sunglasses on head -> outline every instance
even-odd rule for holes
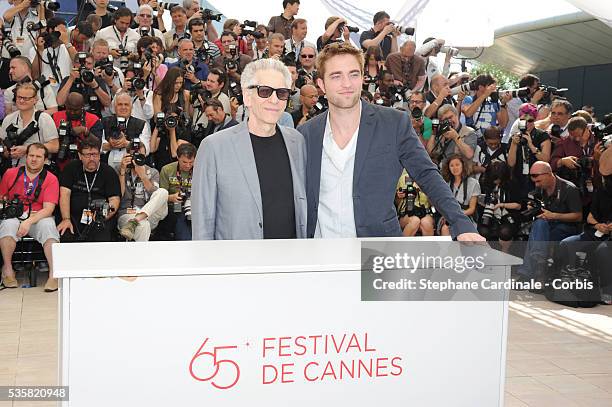
[[[272,93],[276,92],[276,95],[279,100],[284,101],[288,100],[289,96],[290,96],[291,90],[287,88],[273,88],[268,86],[262,85],[253,85],[248,87],[248,89],[257,89],[257,93],[259,97],[266,99],[271,97]]]

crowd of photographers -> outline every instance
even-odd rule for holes
[[[2,19],[2,60],[0,81],[5,103],[0,104],[2,169],[0,227],[4,286],[16,286],[11,260],[18,239],[29,234],[42,244],[50,264],[50,244],[61,241],[95,241],[164,239],[191,240],[191,178],[197,149],[205,137],[245,121],[249,113],[243,104],[240,82],[243,70],[252,60],[273,58],[284,62],[292,76],[291,95],[279,124],[295,128],[327,109],[327,100],[317,81],[316,56],[327,44],[348,40],[365,52],[362,100],[405,111],[432,160],[438,165],[453,194],[483,236],[509,251],[513,241],[526,240],[530,254],[520,272],[524,278],[534,278],[547,259],[547,241],[565,241],[557,256],[565,260],[571,256],[567,244],[581,244],[603,263],[612,228],[612,182],[610,178],[612,114],[597,118],[589,105],[578,111],[563,96],[563,90],[542,84],[535,75],[525,74],[516,89],[499,89],[494,77],[484,74],[471,78],[466,72],[450,72],[450,62],[458,50],[444,45],[444,39],[428,38],[419,47],[411,38],[415,29],[395,25],[384,11],[374,14],[372,28],[352,38],[359,30],[342,17],[328,17],[324,27],[309,27],[307,21],[298,17],[300,0],[282,0],[283,12],[264,23],[226,19],[220,34],[213,24],[222,18],[196,1],[185,0],[180,4],[140,0],[138,10],[111,9],[107,0],[80,2],[79,18],[70,24],[54,15],[60,5],[52,0],[14,0]],[[404,235],[450,235],[448,224],[406,172],[399,178],[395,203]],[[321,31],[315,45],[305,40],[309,28]],[[47,290],[54,291],[58,283],[50,277]],[[170,14],[172,27],[166,27],[162,16]],[[446,56],[442,67],[437,63],[440,52]]]

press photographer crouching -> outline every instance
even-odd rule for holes
[[[7,159],[3,164],[4,168],[13,165],[20,165],[25,163],[26,149],[28,145],[35,143],[44,143],[48,153],[57,153],[59,146],[58,133],[52,118],[47,113],[36,110],[38,94],[35,86],[30,83],[25,83],[15,87],[15,103],[18,110],[5,117],[0,128],[0,136],[3,161]]]
[[[95,114],[99,117],[102,117],[102,111],[111,105],[111,92],[106,83],[102,78],[96,76],[94,70],[94,64],[92,55],[88,53],[78,52],[73,62],[73,67],[69,76],[63,79],[57,94],[57,103],[61,105],[65,105],[68,95],[73,92],[79,93],[83,95],[85,104],[85,110]]]
[[[501,161],[494,161],[487,166],[481,181],[482,193],[482,200],[479,199],[479,203],[483,208],[478,225],[478,232],[489,241],[499,240],[502,251],[507,252],[512,242],[516,237],[519,230],[520,214],[521,204],[517,198],[520,194],[516,187],[516,183],[511,178],[511,174],[510,169],[506,163]],[[492,127],[487,129],[488,132]]]
[[[485,130],[483,139],[477,144],[473,160],[474,164],[473,169],[476,179],[480,179],[481,175],[486,172],[486,171],[490,163],[498,161],[507,162],[507,152],[506,145],[501,143],[501,129],[496,126],[491,126]]]
[[[532,279],[541,280],[545,278],[545,271],[546,263],[549,253],[549,242],[555,242],[560,241],[569,236],[576,234],[582,220],[582,205],[579,191],[573,184],[553,174],[549,164],[538,160],[530,169],[530,177],[535,184],[536,190],[532,193],[526,209],[521,215],[528,220],[533,220],[523,263],[518,270],[520,280],[527,281]]]
[[[475,219],[476,215],[478,197],[482,191],[477,180],[470,176],[470,161],[459,154],[451,154],[442,167],[442,175],[445,181],[447,181],[452,193],[460,205],[465,215],[476,225]],[[450,236],[450,230],[448,224],[443,217],[438,222],[437,229],[441,236]]]
[[[184,143],[179,146],[177,150],[177,161],[169,164],[163,167],[160,173],[160,187],[168,191],[168,216],[164,221],[174,233],[174,238],[179,241],[192,240],[191,221],[191,183],[193,172],[193,167],[197,150],[194,145],[189,143]]]
[[[403,236],[415,236],[419,231],[422,236],[433,236],[435,227],[434,218],[434,211],[427,197],[410,177],[404,169],[398,181],[395,203]]]
[[[145,165],[145,148],[138,138],[133,138],[121,162],[119,173],[119,181],[121,189],[121,198],[118,216],[118,226],[120,234],[127,240],[142,241],[149,241],[152,231],[156,228],[160,221],[166,217],[168,212],[168,191],[159,187],[160,176],[158,170]]]
[[[136,138],[140,139],[145,151],[149,152],[150,140],[151,136],[149,124],[145,121],[132,116],[132,97],[127,93],[121,92],[115,96],[114,105],[115,115],[103,118],[102,122],[103,128],[102,161],[107,163],[117,171],[118,171],[130,141]]]
[[[0,214],[0,247],[4,264],[2,272],[5,287],[14,289],[18,286],[12,266],[12,258],[18,240],[27,235],[31,236],[43,246],[45,256],[49,265],[49,278],[45,286],[45,291],[50,292],[58,290],[58,282],[53,276],[53,267],[51,246],[60,240],[53,216],[53,212],[58,202],[59,192],[59,185],[56,177],[45,169],[45,161],[48,157],[47,147],[40,143],[34,143],[27,146],[25,166],[10,168],[4,175],[0,184],[0,195],[4,200]]]
[[[460,123],[458,113],[456,108],[450,105],[444,105],[439,109],[438,114],[439,119],[432,119],[433,136],[429,138],[427,145],[427,150],[434,162],[439,164],[441,169],[448,157],[454,154],[458,154],[468,161],[472,160],[477,143],[477,133],[471,128]]]
[[[60,177],[60,196],[59,201],[61,220],[57,227],[62,242],[98,242],[111,241],[112,224],[111,220],[116,213],[119,204],[120,188],[118,174],[107,164],[100,161],[101,140],[94,136],[88,136],[79,143],[78,150],[78,160],[73,160],[68,163],[63,170]]]
[[[81,94],[74,92],[68,95],[65,105],[66,110],[57,112],[53,114],[53,120],[58,130],[60,147],[54,160],[60,170],[63,170],[67,163],[72,160],[78,158],[78,147],[81,141],[91,134],[101,139],[103,130],[101,121],[97,116],[84,110],[84,100]]]

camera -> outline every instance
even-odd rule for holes
[[[179,4],[177,3],[162,2],[158,2],[158,7],[162,7],[165,10],[170,10],[174,7],[179,6]]]
[[[389,100],[391,105],[397,102],[406,102],[408,99],[407,94],[410,90],[409,85],[400,86],[392,85],[388,87],[387,96]]]
[[[17,127],[11,123],[6,129],[6,137],[4,140],[4,144],[8,150],[14,146],[24,145],[27,139],[38,132],[38,127],[33,120],[28,126],[19,133]]]
[[[342,23],[344,24],[340,24],[338,27],[339,32],[341,33],[344,31],[344,27],[346,27],[350,33],[357,33],[361,30],[357,27],[355,27],[347,25],[348,24]]]
[[[202,12],[202,19],[205,21],[217,21],[217,22],[221,21],[222,15],[223,14],[215,14],[211,9],[205,8]]]
[[[167,128],[176,128],[178,125],[178,116],[166,116],[164,112],[160,112],[156,114],[155,121],[156,127],[158,130],[158,132],[163,131]]]
[[[190,33],[188,32],[184,32],[184,33],[180,35],[174,34],[176,38],[179,42],[184,39],[191,39],[192,37]]]
[[[44,48],[52,48],[57,45],[59,45],[60,38],[61,34],[59,31],[53,31],[49,32],[44,32],[39,35],[44,38]]]
[[[322,96],[319,96],[318,100],[315,104],[311,110],[311,114],[308,114],[312,117],[313,117],[323,112],[327,111],[329,107],[329,103],[325,95],[320,95]]]
[[[95,63],[94,67],[97,68],[101,68],[105,74],[105,75],[110,76],[114,76],[115,72],[113,64],[113,58],[110,54],[106,59],[101,60]]]
[[[235,61],[230,59],[226,59],[225,63],[225,67],[226,71],[235,70],[237,70],[238,66],[236,62]]]
[[[33,81],[32,80],[32,84],[36,89],[38,92],[46,86],[50,84],[50,81],[43,75],[41,75],[41,76]]]
[[[431,120],[432,126],[432,130],[433,134],[437,135],[440,123],[440,120],[437,118],[432,118]]]
[[[392,24],[394,25],[396,30],[401,34],[410,35],[414,35],[415,31],[415,28],[411,27],[407,27],[394,24],[396,23],[390,22],[387,24]]]
[[[89,83],[94,81],[95,75],[93,71],[86,68],[87,53],[81,52],[77,54],[80,67],[79,68],[79,74],[80,74],[79,78],[81,82],[85,82]]]
[[[18,47],[13,43],[11,38],[10,35],[5,35],[4,39],[2,42],[2,46],[6,49],[9,54],[11,58],[14,58],[21,55],[21,53]]]
[[[231,81],[229,84],[229,96],[232,97],[236,98],[239,104],[243,106],[243,98],[242,89],[239,82]]]
[[[131,89],[129,90],[142,90],[144,89],[146,85],[146,81],[141,77],[142,75],[142,65],[139,63],[134,63],[133,66],[135,76],[131,78]]]
[[[542,194],[538,191],[528,193],[527,205],[532,207],[520,212],[523,218],[528,221],[532,221],[538,216],[543,213],[543,209],[545,209],[545,204],[542,198]]]
[[[59,161],[63,161],[68,158],[68,159],[76,157],[77,149],[77,145],[74,143],[72,143],[72,130],[70,122],[65,120],[61,120],[58,129],[58,133],[60,141],[60,145],[59,150],[57,154],[57,158]]]
[[[453,128],[451,121],[449,119],[445,119],[441,121],[440,120],[438,126],[436,136],[441,136]]]
[[[398,191],[405,194],[404,201],[404,212],[399,215],[404,215],[413,216],[415,208],[415,203],[418,192],[413,183],[408,181],[405,188],[399,188]]]
[[[129,166],[141,166],[145,165],[146,158],[145,155],[139,152],[141,144],[140,138],[135,137],[130,144],[128,152],[132,157],[132,162]]]
[[[28,22],[26,25],[26,29],[28,32],[41,31],[47,28],[47,25],[46,20],[41,20],[35,23],[33,22]]]
[[[57,2],[53,0],[31,0],[30,3],[30,8],[37,8],[41,3],[45,9],[52,11],[56,11],[60,9],[60,3]]]
[[[591,125],[591,130],[598,141],[601,142],[604,149],[609,147],[612,143],[612,123],[606,125],[602,123],[595,123]]]
[[[139,33],[141,37],[150,36],[152,36],[152,33],[150,27],[139,27],[138,32]]]
[[[459,49],[457,48],[447,46],[443,46],[440,48],[440,52],[443,53],[450,53],[451,56],[454,57],[458,55],[459,51]]]
[[[127,123],[126,118],[122,117],[117,117],[116,120],[115,126],[113,126],[113,131],[111,135],[111,138],[116,139],[120,139],[126,133],[127,129]]]
[[[13,218],[17,218],[23,215],[24,211],[24,205],[19,199],[17,195],[13,199],[9,200],[1,200],[0,203],[1,206],[0,211],[0,220],[10,219]]]
[[[190,100],[191,104],[195,107],[200,107],[199,96],[204,100],[212,97],[212,93],[205,88],[201,83],[197,83],[192,86],[190,93]]]
[[[242,35],[246,36],[249,35],[253,36],[254,38],[259,39],[263,38],[263,34],[260,32],[255,30],[258,24],[256,21],[245,20],[243,24],[239,25],[242,29]]]
[[[499,100],[499,95],[501,94],[510,93],[513,99],[514,98],[525,98],[529,96],[530,95],[530,91],[528,87],[522,87],[522,88],[506,90],[498,90],[494,92],[492,92],[490,96],[491,100],[495,101]]]
[[[209,44],[205,41],[204,40],[202,47],[196,50],[195,52],[195,56],[198,60],[202,62],[207,63],[210,57],[210,48]]]
[[[421,120],[423,116],[423,111],[419,107],[415,107],[411,112],[411,117],[416,120]]]
[[[563,97],[568,90],[567,88],[557,88],[552,86],[542,85],[539,89],[544,92],[544,96],[538,101],[542,104],[547,105],[551,104],[552,100],[552,96]]]
[[[484,226],[490,226],[495,216],[494,212],[495,210],[495,205],[499,202],[497,194],[493,193],[485,194],[484,206],[484,210],[481,219],[481,224]]]
[[[186,219],[186,220],[191,221],[191,203],[190,192],[180,191],[179,196],[181,199],[182,205],[182,211]]]
[[[189,60],[185,59],[181,59],[179,63],[180,68],[186,72],[184,73],[194,73],[195,75],[196,70]]]
[[[95,199],[90,202],[88,209],[92,212],[92,222],[89,226],[91,228],[85,228],[82,235],[79,236],[79,240],[84,241],[87,239],[87,235],[90,229],[93,228],[97,230],[101,230],[105,228],[105,224],[107,216],[116,209],[110,207],[109,203],[104,199]]]

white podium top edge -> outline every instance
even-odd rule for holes
[[[209,241],[162,242],[74,243],[53,245],[54,275],[60,278],[85,277],[146,276],[246,274],[271,273],[357,271],[361,269],[361,241],[386,242],[435,242],[451,241],[447,238],[429,238],[330,239]],[[491,266],[513,264],[520,264],[520,259],[502,254],[501,261],[497,255],[494,261],[486,264]]]

